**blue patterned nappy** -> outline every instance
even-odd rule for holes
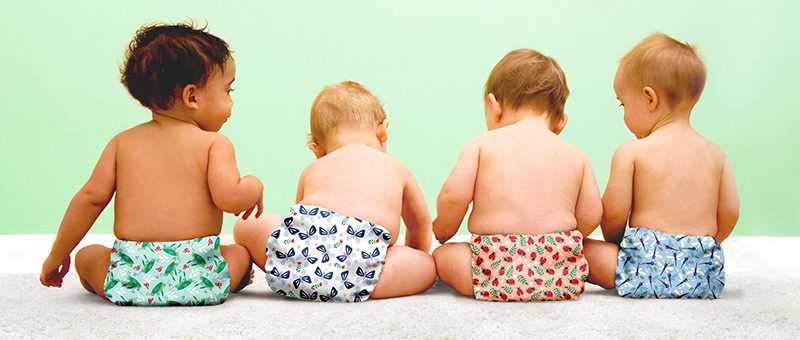
[[[227,266],[227,261],[223,258],[220,250],[219,236],[209,236],[184,241],[164,242],[147,242],[115,240],[110,257],[110,264],[104,284],[104,293],[108,299],[118,305],[154,306],[201,305],[215,305],[224,302],[230,291],[230,277]]]
[[[266,250],[267,260],[266,267],[268,284],[273,291],[280,295],[306,300],[312,300],[342,302],[355,302],[366,301],[377,283],[385,262],[385,257],[392,235],[381,226],[354,217],[344,216],[324,208],[298,204],[291,208],[290,214],[269,238]]]
[[[639,298],[700,298],[717,299],[725,286],[724,257],[721,245],[711,236],[697,236],[677,235],[641,228],[628,228],[622,240],[617,262],[615,284],[619,295],[624,297]]]

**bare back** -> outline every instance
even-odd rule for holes
[[[347,216],[352,216],[381,225],[392,234],[391,244],[395,243],[399,234],[401,214],[403,210],[404,189],[411,173],[401,163],[382,152],[364,145],[357,144],[343,147],[332,152],[319,159],[307,167],[301,176],[298,194],[298,203],[319,206]]]
[[[633,193],[630,226],[652,229],[673,234],[682,234],[696,236],[714,236],[717,231],[717,212],[720,193],[720,185],[724,162],[726,157],[720,148],[690,129],[682,129],[653,134],[641,140],[635,141],[634,158]]]
[[[587,159],[581,152],[549,131],[541,129],[536,130],[519,123],[487,132],[475,138],[479,151],[478,169],[473,198],[473,208],[468,224],[470,232],[477,234],[496,234],[500,233],[537,234],[573,230],[577,227],[575,212]]]
[[[209,188],[207,174],[210,148],[217,133],[207,132],[188,124],[164,124],[152,121],[123,132],[116,136],[116,191],[114,232],[117,238],[128,240],[147,241],[173,241],[218,234],[221,230],[223,212],[214,204]]]

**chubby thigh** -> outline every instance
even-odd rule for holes
[[[583,255],[582,236],[578,230],[534,235],[473,235],[470,245],[472,252],[472,285],[476,299],[496,301],[522,301],[567,300],[577,299],[583,291],[588,276],[588,265]]]
[[[672,234],[641,228],[628,228],[620,244],[616,270],[615,285],[620,296],[635,298],[702,298],[715,299],[719,297],[725,285],[724,256],[721,246],[712,236],[693,236]]]
[[[156,306],[177,305],[212,305],[224,302],[230,291],[230,277],[226,260],[221,256],[219,236],[209,236],[184,241],[164,242],[145,242],[116,240],[111,250],[110,262],[104,284],[103,291],[108,299],[118,305]]]

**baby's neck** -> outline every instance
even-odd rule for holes
[[[174,124],[188,124],[193,125],[199,128],[199,124],[193,120],[191,114],[185,111],[174,109],[160,111],[162,110],[152,110],[152,119],[153,121],[163,125]]]
[[[355,132],[337,132],[335,136],[333,136],[324,142],[325,151],[329,154],[336,150],[347,146],[356,145],[365,145],[376,150],[383,151],[383,147],[374,134],[364,133],[360,133],[353,131]]]
[[[687,130],[693,130],[690,124],[689,118],[690,118],[689,112],[682,112],[680,113],[671,113],[665,114],[658,118],[652,128],[648,135],[652,135],[659,131],[659,133],[663,133],[668,131]]]
[[[527,129],[547,131],[552,132],[552,124],[549,117],[545,114],[517,112],[512,116],[510,116],[506,119],[500,121],[499,127],[503,127],[512,125],[525,126]]]

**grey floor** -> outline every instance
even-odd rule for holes
[[[357,304],[335,304],[313,303],[283,298],[271,293],[260,274],[255,283],[219,306],[184,308],[117,307],[83,290],[78,283],[75,274],[71,273],[62,289],[46,288],[39,285],[37,274],[0,274],[0,316],[0,338],[30,338],[199,339],[237,338],[248,339],[351,339],[381,338],[394,339],[531,339],[662,338],[683,339],[734,338],[797,339],[800,335],[800,275],[728,275],[728,284],[720,300],[639,300],[620,298],[615,293],[592,286],[576,301],[532,303],[497,303],[477,301],[460,296],[438,283],[426,293],[416,296],[383,300],[373,300]]]
[[[722,243],[726,253],[727,285],[720,300],[637,300],[618,297],[615,293],[590,285],[578,301],[526,303],[497,303],[478,301],[461,296],[439,283],[422,295],[352,304],[311,303],[279,297],[269,291],[262,273],[257,270],[255,283],[238,294],[231,295],[225,304],[210,307],[170,308],[117,307],[82,289],[73,270],[69,273],[61,289],[42,287],[38,281],[38,271],[52,241],[52,236],[8,235],[0,238],[0,339],[38,339],[47,338],[70,339],[279,339],[612,339],[732,339],[747,338],[770,339],[800,339],[800,273],[796,248],[798,238],[738,237]],[[108,236],[89,236],[87,241],[105,242]],[[768,259],[782,258],[783,264]],[[776,256],[775,249],[785,252]]]

